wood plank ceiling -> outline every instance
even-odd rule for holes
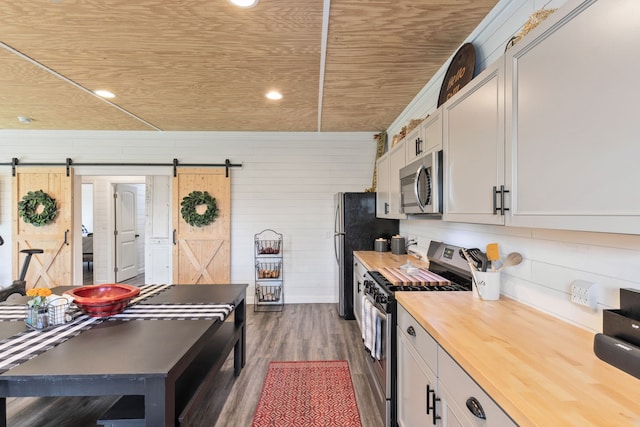
[[[0,129],[154,130],[237,131],[374,131],[386,129],[498,1],[494,0],[263,0],[254,8],[240,10],[224,0],[44,0],[40,1],[6,0],[0,1]],[[92,94],[93,89],[108,89],[117,95],[109,102]],[[263,96],[270,89],[280,90],[284,96],[281,101],[270,101]],[[19,122],[17,116],[33,118],[28,126]]]

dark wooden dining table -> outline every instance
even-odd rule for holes
[[[229,354],[234,351],[234,372],[237,377],[245,364],[245,319],[246,311],[245,302],[246,284],[228,284],[224,285],[176,285],[137,304],[191,304],[206,303],[233,304],[233,309],[224,322],[217,320],[112,320],[104,321],[12,368],[0,375],[0,426],[6,426],[6,398],[34,396],[98,396],[107,395],[144,396],[144,425],[149,426],[172,426],[187,423],[189,417]],[[9,322],[0,322],[0,341],[26,329],[24,322],[17,321]],[[54,294],[60,294],[71,287],[53,288]]]

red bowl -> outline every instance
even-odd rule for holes
[[[74,298],[75,303],[81,311],[90,316],[95,317],[104,317],[114,315],[122,312],[127,306],[131,299],[140,294],[140,289],[131,285],[121,284],[99,284],[80,287],[64,292]]]

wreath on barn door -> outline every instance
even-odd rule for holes
[[[216,199],[211,196],[207,191],[194,191],[182,199],[181,206],[181,213],[182,217],[188,224],[196,227],[200,227],[208,225],[212,223],[218,215],[218,209],[216,203]],[[206,205],[206,211],[200,215],[197,211],[197,207],[201,205]]]
[[[52,198],[42,190],[34,191],[29,191],[18,204],[18,215],[23,218],[24,222],[32,224],[37,227],[45,225],[51,222],[56,218],[58,211],[56,200]],[[42,211],[38,214],[39,206],[42,206]]]

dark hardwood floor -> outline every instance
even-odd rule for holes
[[[197,427],[227,427],[250,426],[260,395],[264,378],[270,361],[300,360],[348,360],[363,427],[382,427],[384,423],[377,410],[369,382],[360,332],[355,321],[345,321],[338,316],[335,304],[287,304],[281,312],[255,312],[250,304],[247,310],[247,364],[238,378],[233,376],[233,354],[225,363],[207,397],[199,408],[193,425]],[[54,427],[74,427],[95,426],[97,418],[117,399],[113,397],[74,398],[24,398],[8,399],[8,425],[15,427],[35,427],[39,426]]]

